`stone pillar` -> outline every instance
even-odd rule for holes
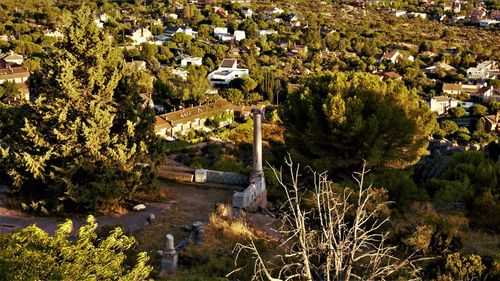
[[[175,249],[174,242],[174,238],[171,234],[167,234],[166,237],[165,245],[165,249],[162,254],[161,262],[160,267],[160,278],[164,277],[168,274],[173,272],[177,269],[178,261],[178,254]]]
[[[255,110],[252,110],[253,116],[254,128],[254,132],[253,155],[253,172],[255,175],[259,175],[263,173],[262,166],[262,133],[261,128],[262,114],[261,110],[257,109],[253,109]]]

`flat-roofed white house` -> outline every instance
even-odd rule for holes
[[[239,30],[235,30],[233,36],[235,41],[238,42],[247,38],[246,37],[245,31]]]
[[[237,59],[224,59],[220,65],[218,69],[212,72],[208,76],[208,78],[211,83],[215,85],[228,85],[234,79],[243,77],[249,75],[249,70],[245,68],[237,68]]]
[[[228,28],[226,27],[215,27],[214,30],[214,37],[218,37],[219,35],[228,34]]]
[[[221,41],[229,41],[233,39],[233,35],[230,34],[227,27],[217,27],[215,28],[214,29],[214,37]]]
[[[200,57],[186,57],[181,60],[181,67],[188,67],[190,65],[197,65],[201,66],[202,64],[202,58]]]

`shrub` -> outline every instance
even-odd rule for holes
[[[447,135],[450,135],[454,133],[458,130],[458,126],[454,121],[450,120],[445,120],[440,123],[440,128],[445,131]]]
[[[146,253],[140,253],[137,258],[137,262],[131,266],[124,265],[127,258],[125,253],[135,245],[135,238],[124,235],[121,228],[116,228],[103,238],[98,240],[95,231],[97,227],[95,219],[89,215],[85,224],[79,229],[76,242],[69,238],[73,230],[73,224],[69,220],[58,226],[55,236],[51,236],[36,226],[30,226],[17,233],[0,236],[0,280],[138,280],[147,280],[152,267],[145,264],[149,259]]]
[[[460,118],[465,116],[466,114],[466,112],[464,108],[460,107],[453,107],[448,110],[448,113],[454,118]]]

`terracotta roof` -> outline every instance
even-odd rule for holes
[[[20,78],[27,78],[31,75],[30,74],[27,68],[23,67],[8,67],[4,68],[0,68],[0,79],[2,80]]]
[[[167,129],[171,129],[172,127],[172,125],[163,118],[160,116],[156,116],[155,119],[155,130],[158,130],[166,128]]]
[[[390,52],[383,55],[382,58],[383,59],[389,59],[393,57],[398,51],[394,50]]]
[[[447,83],[443,83],[442,91],[461,91],[462,89],[462,85],[460,84]]]
[[[385,72],[383,75],[385,79],[397,79],[402,78],[402,76],[395,72],[391,71],[389,72]]]
[[[155,128],[170,128],[174,127],[178,124],[186,123],[187,122],[192,121],[198,118],[205,118],[209,116],[212,116],[228,109],[234,109],[232,104],[230,102],[223,100],[218,100],[214,102],[207,104],[180,110],[164,114],[156,117],[156,121]],[[168,123],[169,125],[163,124]]]

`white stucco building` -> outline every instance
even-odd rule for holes
[[[445,114],[450,108],[457,107],[459,103],[459,101],[453,98],[452,98],[445,96],[437,96],[432,98],[428,101],[430,108],[432,112],[436,112],[438,115]]]
[[[234,79],[246,76],[249,74],[249,70],[245,68],[237,68],[237,59],[224,59],[220,65],[218,69],[208,75],[208,78],[211,83],[215,85],[228,85]]]
[[[239,30],[235,30],[233,36],[235,41],[238,42],[245,39],[246,37],[245,31]]]
[[[188,67],[190,65],[196,65],[201,66],[202,64],[202,58],[200,57],[186,57],[181,60],[181,67]]]

